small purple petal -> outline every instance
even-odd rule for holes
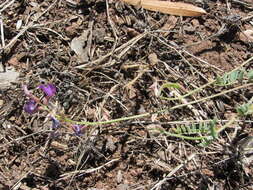
[[[55,119],[57,118],[51,117],[52,123],[52,128],[55,129],[59,127],[60,125],[60,124],[59,120]]]
[[[38,110],[38,106],[36,102],[32,99],[31,99],[27,101],[24,106],[24,111],[30,114],[36,113],[35,112]]]
[[[40,85],[39,88],[42,89],[43,92],[45,93],[48,98],[49,98],[55,95],[56,93],[56,87],[52,84],[49,84],[45,85]]]
[[[77,125],[73,125],[72,128],[76,135],[78,136],[82,135],[82,128],[83,130],[84,126]]]

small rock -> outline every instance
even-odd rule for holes
[[[9,68],[11,69],[7,69],[6,72],[1,72],[0,75],[0,89],[2,89],[10,87],[12,82],[17,82],[19,75],[21,74],[15,71],[13,70],[15,69]]]
[[[116,180],[117,178],[117,183],[121,183],[123,179],[123,178],[121,170],[120,169],[117,173],[117,177]]]
[[[117,189],[120,190],[128,190],[129,189],[129,185],[127,184],[122,184],[118,185]]]
[[[103,43],[104,41],[105,35],[106,37],[106,32],[105,28],[98,28],[100,29],[95,29],[93,32],[93,36],[95,37],[95,41],[98,43]]]
[[[111,137],[109,137],[108,139],[107,137],[106,148],[106,149],[112,151],[110,152],[114,152],[116,148],[116,147]]]
[[[89,60],[87,52],[84,47],[86,43],[87,39],[88,41],[89,30],[84,30],[81,36],[77,37],[73,39],[72,40],[70,46],[73,51],[77,54],[81,61],[82,62],[87,62]]]

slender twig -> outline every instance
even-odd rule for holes
[[[120,160],[117,158],[115,159],[113,159],[103,165],[100,166],[96,168],[94,168],[83,170],[77,170],[67,173],[60,175],[61,179],[64,178],[65,178],[71,175],[76,174],[83,174],[92,173],[97,171],[114,162],[116,162]]]
[[[1,13],[6,9],[12,4],[16,1],[14,0],[11,1],[0,10],[0,14]],[[8,2],[7,0],[6,2]],[[5,4],[5,3],[4,2],[4,4]]]
[[[36,16],[34,20],[27,24],[29,25],[25,26],[13,39],[1,50],[7,51],[11,51],[10,50],[18,39],[19,37],[23,35],[26,31],[32,27],[33,27],[34,23],[34,22],[38,21],[38,19],[51,9],[56,3],[59,0],[55,0],[47,9],[37,16]]]
[[[118,41],[117,31],[113,22],[110,17],[109,9],[109,5],[108,0],[106,0],[106,4],[107,16],[108,23],[109,23],[112,29],[115,40],[114,39],[114,44],[111,51],[112,53],[113,54],[117,45]]]
[[[216,80],[212,80],[207,83],[201,86],[200,87],[193,90],[187,93],[186,94],[179,97],[173,98],[161,97],[167,100],[171,100],[170,101],[174,100],[178,100],[189,96],[196,93],[209,86],[216,82]],[[227,73],[228,75],[235,71],[240,69],[244,67],[247,64],[252,61],[253,61],[253,57],[250,58],[234,69]]]
[[[103,56],[102,56],[96,60],[92,61],[91,64],[91,65],[95,64],[99,64],[100,63],[113,54],[113,53],[120,52],[120,51],[123,52],[123,49],[127,48],[132,46],[145,36],[147,33],[148,32],[143,32],[145,33],[140,34],[137,36],[133,38],[126,43],[117,48],[112,52],[112,51],[107,54]],[[86,65],[88,64],[84,64],[82,65],[76,66],[75,68],[81,69],[88,66]]]
[[[1,14],[0,12],[0,26],[1,36],[2,48],[6,47],[5,46],[4,32],[3,21]]]
[[[194,153],[190,155],[185,161],[174,168],[164,179],[160,181],[156,184],[153,186],[151,190],[155,190],[157,189],[171,177],[181,168],[184,166],[196,156],[196,154]]]

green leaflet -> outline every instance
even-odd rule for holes
[[[253,82],[253,70],[251,70],[247,73],[247,77],[249,81]]]
[[[161,95],[165,88],[166,89],[177,89],[181,88],[180,84],[176,83],[167,83],[163,84],[159,90],[159,94],[161,99],[171,100],[171,98],[163,97],[165,96]]]
[[[229,73],[225,73],[223,76],[219,77],[217,77],[215,84],[219,86],[224,86],[231,85],[239,81],[241,81],[245,78],[246,79],[250,82],[251,81],[253,81],[253,70],[246,71],[243,69],[239,69],[241,70],[236,70]]]
[[[245,74],[245,70],[236,70],[229,73],[226,73],[222,76],[221,77],[217,77],[215,84],[219,86],[226,86],[231,85],[237,82],[238,81],[242,81],[243,78]]]
[[[172,128],[172,131],[177,134],[191,135],[196,134],[204,135],[205,134],[212,134],[210,135],[216,137],[215,131],[215,127],[217,122],[216,120],[213,120],[209,122],[201,122],[201,121],[198,123],[193,123],[189,125],[182,125],[175,127],[177,128]]]
[[[165,89],[175,88],[178,89],[180,88],[180,84],[176,83],[167,83],[163,84],[159,90],[161,92]]]
[[[236,110],[239,115],[244,116],[253,114],[253,104],[251,103],[246,103],[242,105],[239,106],[239,108],[238,106]]]

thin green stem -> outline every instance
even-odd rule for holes
[[[253,85],[253,83],[249,83],[241,86],[236,87],[232,89],[227,90],[214,95],[210,96],[197,100],[185,104],[181,104],[170,108],[167,108],[157,111],[158,112],[140,114],[127,117],[119,118],[111,120],[105,121],[90,122],[84,121],[80,121],[80,122],[72,120],[63,116],[57,115],[57,119],[70,123],[75,124],[85,125],[89,126],[100,125],[110,124],[125,121],[130,120],[137,119],[150,116],[154,114],[158,114],[163,113],[174,110],[180,108],[197,103],[211,99],[225,94],[233,91],[248,87]]]
[[[68,118],[62,118],[62,117],[58,115],[57,118],[57,119],[64,120],[66,122],[72,123],[74,124],[87,125],[91,126],[98,125],[102,125],[115,123],[129,120],[137,119],[145,117],[150,116],[153,114],[151,113],[145,113],[143,114],[135,115],[127,117],[119,118],[111,120],[106,121],[90,122],[84,121],[80,121],[80,122],[72,120]]]
[[[217,80],[211,80],[211,81],[191,91],[187,93],[186,94],[179,97],[173,98],[169,98],[161,96],[161,98],[169,101],[178,100],[182,99],[191,95],[200,91],[210,85],[214,83]],[[228,71],[228,75],[237,70],[242,68],[247,64],[252,61],[253,61],[253,57],[250,58],[234,69],[229,72]]]
[[[169,101],[178,100],[182,99],[191,95],[202,90],[203,89],[212,84],[216,81],[214,80],[213,80],[209,82],[204,85],[202,85],[202,86],[191,91],[184,95],[174,98],[169,98],[161,96],[159,97],[161,98]]]
[[[227,123],[216,131],[217,132],[217,136],[218,135],[225,129],[231,125],[237,120],[237,116],[233,116]]]
[[[178,105],[171,108],[169,109],[172,110],[186,106],[201,102],[207,100],[223,95],[233,91],[248,87],[253,85],[253,83],[247,83],[249,84],[245,84],[231,89],[221,92],[217,94],[215,94],[211,96],[205,97],[201,99],[189,102],[190,103],[182,104]]]

